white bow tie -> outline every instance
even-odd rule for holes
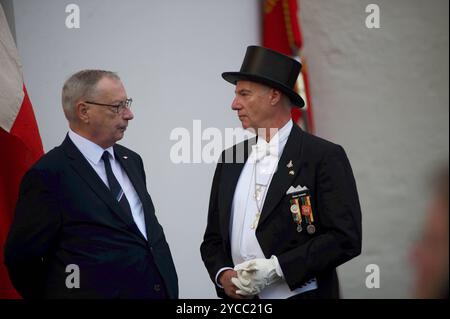
[[[252,156],[256,161],[260,161],[266,157],[268,156],[272,156],[278,158],[279,154],[279,147],[278,143],[265,143],[263,144],[257,144],[252,146]]]

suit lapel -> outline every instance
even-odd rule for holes
[[[154,212],[154,208],[153,205],[147,205],[147,193],[145,185],[142,179],[139,175],[139,172],[136,171],[136,167],[129,162],[130,155],[118,148],[114,146],[114,151],[116,156],[116,160],[118,160],[120,164],[125,171],[133,186],[143,206],[147,238],[149,242],[151,238],[150,223],[149,214]],[[136,225],[136,230],[142,239],[146,240],[145,239],[139,230]]]
[[[64,150],[70,160],[70,165],[87,184],[98,197],[105,202],[106,205],[128,226],[135,224],[131,217],[123,213],[118,203],[112,195],[109,189],[101,179],[82,154],[67,135],[66,138],[62,144]]]
[[[278,164],[277,170],[274,174],[268,190],[260,218],[259,225],[261,225],[273,211],[280,201],[286,194],[287,191],[298,174],[301,166],[301,153],[303,133],[301,129],[295,124],[294,124]],[[288,166],[292,160],[292,167],[288,167]]]

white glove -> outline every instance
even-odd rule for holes
[[[246,296],[255,295],[259,294],[265,287],[270,285],[280,279],[281,277],[276,270],[278,263],[276,256],[273,256],[269,259],[253,259],[237,265],[233,268],[239,276],[231,279],[233,284],[239,288],[235,293]]]

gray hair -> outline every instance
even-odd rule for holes
[[[114,72],[101,70],[82,70],[72,75],[66,80],[62,89],[62,103],[64,114],[69,122],[76,120],[76,114],[75,107],[78,102],[83,99],[91,99],[95,97],[97,84],[102,78],[107,77],[113,79],[120,80],[119,76]]]
[[[265,88],[264,94],[265,93],[267,93],[271,89],[279,91],[281,94],[280,100],[281,104],[285,109],[290,111],[293,106],[294,106],[292,102],[288,96],[280,90],[274,87],[267,85],[263,83],[255,82],[258,83]]]
[[[294,106],[291,100],[290,99],[286,94],[282,93],[282,98],[281,96],[282,103],[286,108],[290,110]]]

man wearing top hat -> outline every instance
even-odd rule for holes
[[[304,100],[293,90],[302,66],[298,61],[277,52],[258,46],[248,46],[240,72],[224,72],[221,77],[236,86],[232,109],[236,111],[244,129],[249,129],[257,134],[255,138],[247,140],[224,151],[215,171],[210,198],[207,226],[200,249],[203,260],[219,296],[225,298],[339,298],[339,286],[336,268],[361,253],[361,213],[357,190],[352,170],[344,149],[340,146],[305,132],[291,120],[291,107],[304,107]]]

